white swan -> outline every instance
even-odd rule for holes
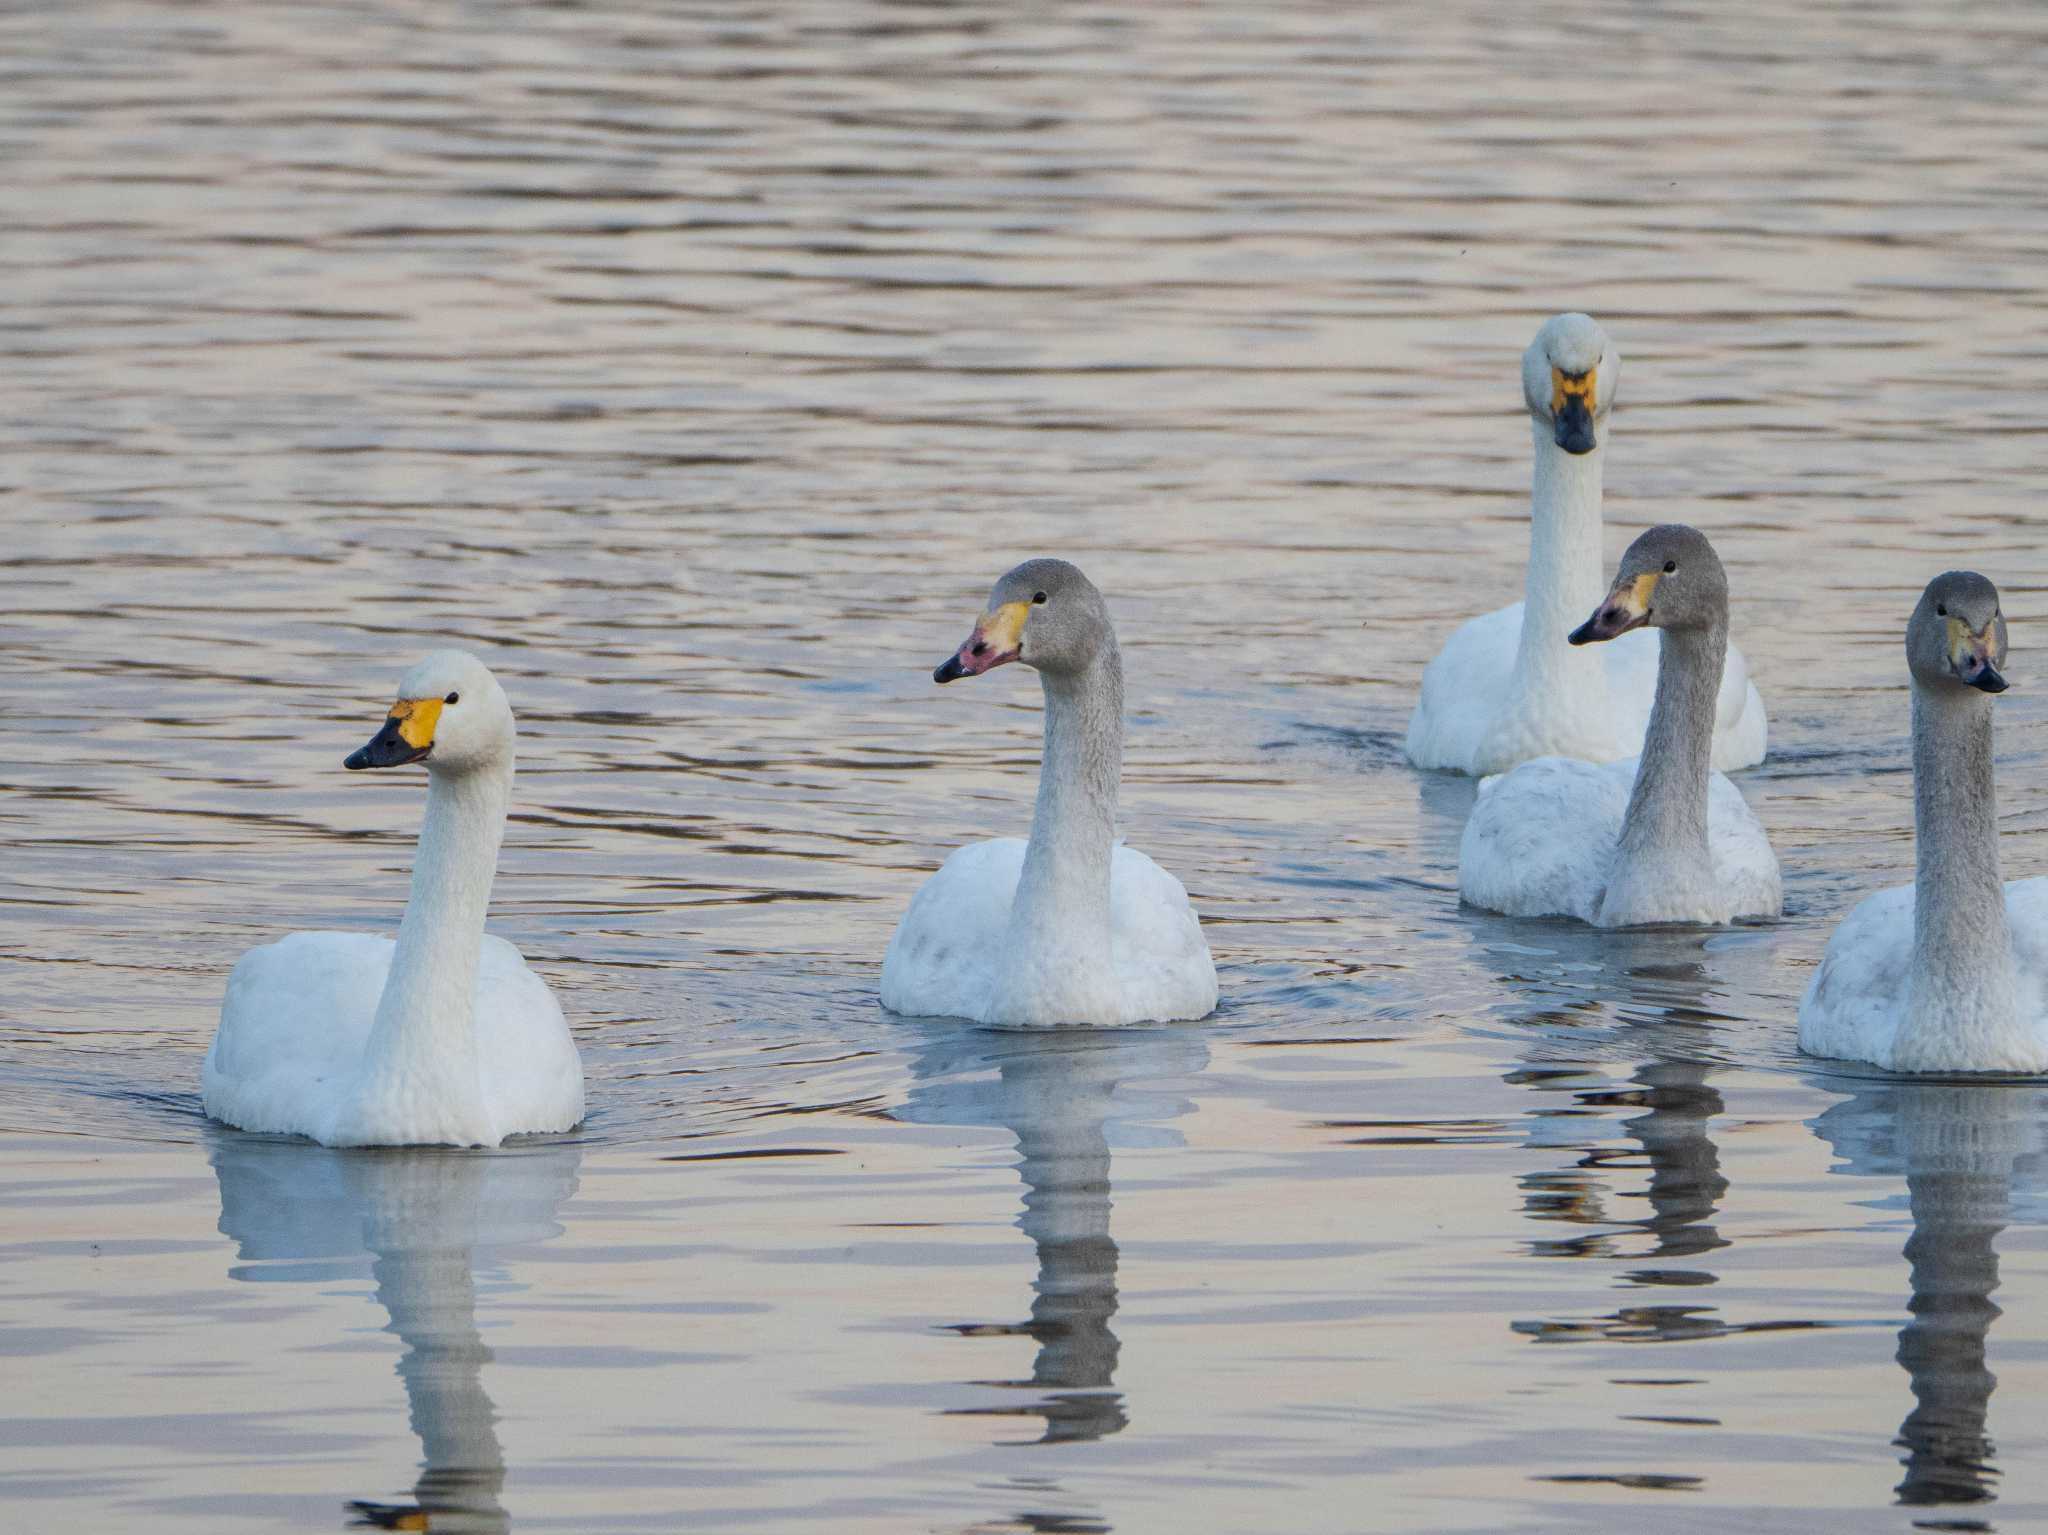
[[[1916,880],[1863,899],[1838,926],[1799,1006],[1799,1045],[1812,1055],[1864,1061],[1898,1072],[2048,1072],[2048,877],[2002,883],[1997,839],[1991,694],[2005,690],[2006,630],[1995,585],[1975,572],[1948,572],[1928,585],[1906,627],[1915,797]]]
[[[1641,751],[1656,688],[1656,650],[1646,636],[1625,639],[1596,657],[1573,652],[1565,640],[1570,628],[1598,601],[1601,589],[1602,482],[1609,414],[1618,393],[1620,363],[1611,341],[1593,319],[1576,313],[1556,316],[1543,326],[1523,357],[1522,382],[1535,440],[1531,540],[1524,601],[1465,622],[1427,667],[1405,742],[1413,764],[1480,775],[1499,773],[1532,758],[1554,755],[1606,763]],[[1717,683],[1711,765],[1723,771],[1753,765],[1765,756],[1767,728],[1763,706],[1740,651],[1730,645]]]
[[[1719,924],[1741,917],[1776,917],[1781,907],[1780,869],[1762,828],[1734,785],[1709,767],[1717,690],[1727,643],[1726,573],[1708,541],[1690,526],[1666,525],[1647,531],[1630,544],[1608,597],[1568,639],[1573,645],[1609,640],[1643,627],[1661,630],[1661,660],[1652,716],[1640,759],[1600,765],[1563,757],[1539,757],[1483,784],[1460,845],[1459,885],[1462,898],[1474,905],[1516,916],[1567,915],[1604,927],[1677,922]]]
[[[899,1014],[953,1016],[1015,1028],[1196,1019],[1214,1010],[1219,990],[1208,946],[1181,883],[1146,856],[1116,842],[1114,828],[1123,739],[1121,659],[1105,602],[1082,572],[1061,560],[1027,561],[1000,578],[969,640],[933,674],[940,684],[1018,660],[1039,671],[1045,700],[1043,764],[1031,838],[984,841],[957,849],[915,895],[887,950],[879,991],[883,1006]]]
[[[201,1074],[207,1114],[242,1129],[301,1134],[327,1145],[496,1144],[510,1134],[567,1130],[583,1117],[581,1064],[558,1003],[511,945],[482,931],[513,777],[514,724],[510,708],[494,676],[473,656],[453,650],[434,653],[408,671],[384,727],[343,765],[361,770],[425,760],[430,785],[409,898],[396,940],[339,932],[298,932],[242,956],[229,979],[219,1027]]]

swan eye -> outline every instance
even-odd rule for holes
[[[1663,567],[1663,572],[1667,574],[1675,572],[1677,566],[1675,561],[1667,560]]]
[[[1034,604],[1045,604],[1048,600],[1048,594],[1043,591],[1039,591],[1034,594],[1032,600]]]
[[[453,705],[459,702],[459,692],[452,692],[445,696],[444,702],[449,705]]]
[[[1947,616],[1945,604],[1938,604],[1937,609],[1938,616]]]

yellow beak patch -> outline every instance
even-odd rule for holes
[[[408,745],[416,749],[424,749],[432,745],[439,717],[444,705],[444,699],[437,697],[410,700],[402,699],[393,704],[389,712],[390,719],[399,723],[399,735]]]
[[[1582,401],[1589,415],[1597,415],[1597,369],[1590,369],[1582,375],[1574,377],[1553,366],[1552,371],[1553,390],[1551,409],[1553,417],[1561,413],[1568,399],[1576,398]]]
[[[1625,584],[1618,581],[1610,595],[1610,602],[1620,606],[1632,619],[1640,619],[1648,613],[1655,588],[1661,577],[1662,571],[1650,571],[1637,575],[1632,581]]]
[[[1996,618],[1980,633],[1973,633],[1962,619],[1951,616],[1946,619],[1949,641],[1949,651],[1952,664],[1959,667],[1979,655],[1988,660],[1992,653]]]
[[[1031,604],[1018,601],[1005,604],[984,615],[977,625],[978,634],[989,646],[1000,654],[1018,649]]]

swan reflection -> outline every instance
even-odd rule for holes
[[[489,1533],[510,1528],[501,1500],[506,1470],[493,1405],[481,1378],[492,1355],[479,1336],[475,1311],[477,1274],[490,1269],[492,1250],[538,1243],[558,1235],[557,1210],[576,1190],[581,1149],[570,1143],[495,1153],[430,1148],[345,1151],[296,1142],[220,1133],[208,1149],[221,1192],[220,1231],[238,1245],[232,1278],[250,1282],[321,1282],[368,1273],[404,1351],[397,1367],[423,1457],[411,1504],[352,1503],[356,1523],[386,1528]]]
[[[1707,1259],[1729,1244],[1716,1223],[1729,1187],[1711,1128],[1726,1106],[1712,1079],[1725,1008],[1727,954],[1707,949],[1711,935],[1695,929],[1642,929],[1603,934],[1595,947],[1559,924],[1487,924],[1501,952],[1524,964],[1534,945],[1507,946],[1507,933],[1542,938],[1529,978],[1541,1004],[1510,1016],[1529,1033],[1523,1060],[1504,1080],[1546,1096],[1546,1105],[1525,1115],[1527,1146],[1569,1155],[1569,1164],[1526,1173],[1519,1180],[1526,1217],[1567,1229],[1527,1243],[1532,1256],[1630,1262],[1620,1277],[1651,1290],[1703,1290],[1719,1282]],[[1729,1324],[1714,1306],[1674,1298],[1668,1303],[1627,1305],[1603,1316],[1517,1320],[1515,1330],[1543,1341],[1669,1342],[1799,1323]],[[1647,1187],[1620,1196],[1612,1183],[1647,1165]],[[1599,1062],[1624,1052],[1637,1059],[1624,1081]]]
[[[1906,1369],[1914,1402],[1895,1443],[1906,1452],[1896,1498],[1905,1506],[1974,1503],[1995,1499],[1999,1473],[1986,1420],[1996,1378],[1987,1365],[1987,1336],[2001,1309],[1990,1299],[2000,1284],[1995,1240],[2010,1220],[2015,1197],[2039,1189],[2048,1166],[2043,1127],[2048,1121],[2048,1090],[2024,1084],[1882,1081],[1859,1084],[1852,1097],[1827,1109],[1813,1124],[1841,1161],[1837,1173],[1905,1179],[1912,1229],[1903,1248],[1910,1270],[1910,1319],[1900,1333],[1896,1359]]]
[[[1120,1146],[1178,1144],[1178,1137],[1155,1122],[1185,1111],[1188,1102],[1176,1095],[1131,1090],[1153,1079],[1193,1075],[1207,1066],[1208,1049],[1198,1034],[1173,1030],[1071,1030],[1003,1034],[953,1028],[932,1035],[914,1056],[914,1084],[897,1117],[918,1123],[1002,1126],[1017,1138],[1025,1193],[1018,1225],[1036,1246],[1038,1267],[1029,1321],[962,1324],[955,1328],[964,1337],[1030,1336],[1039,1346],[1029,1380],[988,1383],[1043,1393],[1027,1406],[967,1409],[978,1414],[1042,1418],[1041,1442],[1094,1439],[1119,1432],[1129,1421],[1113,1382],[1121,1345],[1110,1324],[1117,1310],[1118,1248],[1111,1234],[1111,1134]]]

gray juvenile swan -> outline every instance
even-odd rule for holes
[[[1605,647],[1596,655],[1575,654],[1565,643],[1566,631],[1600,597],[1603,465],[1622,368],[1613,343],[1591,317],[1571,312],[1546,321],[1522,358],[1522,389],[1533,432],[1534,464],[1529,555],[1523,601],[1462,623],[1426,668],[1406,737],[1406,753],[1415,765],[1480,775],[1499,773],[1532,758],[1555,755],[1606,763],[1641,751],[1656,688],[1657,650],[1644,635]],[[1727,647],[1719,682],[1712,742],[1713,765],[1727,770],[1762,761],[1768,732],[1764,709],[1739,649]]]
[[[1021,564],[998,581],[970,638],[933,675],[941,684],[1020,661],[1040,674],[1045,699],[1043,764],[1030,842],[1006,837],[957,849],[915,895],[888,948],[881,979],[880,1002],[897,1013],[964,1017],[988,1024],[1023,1027],[1195,1019],[1214,1010],[1219,989],[1206,941],[1180,882],[1144,855],[1114,841],[1123,736],[1122,666],[1104,598],[1078,569],[1062,560],[1038,559]]]
[[[1734,785],[1711,768],[1716,711],[1727,645],[1728,608],[1725,572],[1709,541],[1694,528],[1674,524],[1651,528],[1630,544],[1607,598],[1569,638],[1573,645],[1609,640],[1644,626],[1661,630],[1661,657],[1653,710],[1640,759],[1601,765],[1559,756],[1537,758],[1483,784],[1460,847],[1459,884],[1463,900],[1513,916],[1567,915],[1604,927],[1660,923],[1726,923],[1739,917],[1776,917],[1781,907],[1780,869],[1762,828]]]
[[[1996,817],[1991,696],[2005,690],[2006,627],[1996,586],[1974,572],[1947,572],[1928,585],[1906,626],[1915,796],[1916,882],[1868,896],[1840,923],[1802,1000],[1799,1015],[1799,1047],[1812,1055],[1865,1061],[1898,1072],[2048,1072],[2048,878],[2001,881]]]

